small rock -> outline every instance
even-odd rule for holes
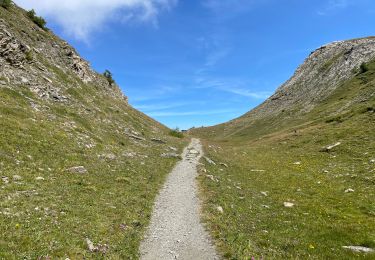
[[[283,203],[284,207],[290,208],[294,207],[294,203],[289,202],[285,202]]]
[[[132,134],[128,134],[129,137],[137,140],[145,141],[146,139],[142,137]]]
[[[263,192],[262,190],[261,194],[265,196],[268,196],[268,192]]]
[[[27,78],[21,77],[21,82],[24,83],[28,83],[29,81]]]
[[[370,162],[371,163],[375,163],[375,159],[371,159]]]
[[[45,178],[40,176],[38,177],[36,177],[35,180],[40,181],[46,180],[45,179]]]
[[[52,83],[52,80],[44,76],[41,77],[47,81],[47,82]]]
[[[320,151],[323,152],[328,152],[332,150],[334,148],[342,144],[340,143],[342,142],[337,142],[337,143],[330,145],[327,146],[322,148]]]
[[[97,247],[95,247],[92,241],[88,238],[86,238],[86,243],[89,251],[91,252],[95,252],[97,249]]]
[[[125,230],[129,227],[125,224],[123,223],[122,224],[121,223],[119,227],[121,230]]]
[[[349,188],[345,190],[345,193],[349,193],[354,192],[354,189],[350,188]]]
[[[134,152],[126,152],[122,154],[125,158],[126,157],[132,158],[136,156],[138,154]]]
[[[76,167],[72,167],[67,170],[72,173],[85,174],[88,172],[84,166],[74,166]]]
[[[209,164],[216,165],[216,163],[212,160],[209,158],[205,156],[204,157],[204,158]]]
[[[163,153],[162,152],[161,157],[166,158],[179,158],[182,157],[178,154],[176,153]]]
[[[343,246],[343,248],[352,250],[353,251],[357,252],[370,253],[375,251],[374,249],[366,247],[360,246]]]
[[[191,154],[199,154],[199,152],[194,149],[190,149],[189,152]]]
[[[222,207],[220,206],[219,205],[216,209],[222,214],[224,213],[224,211]]]
[[[166,144],[166,142],[160,139],[156,138],[151,138],[151,142],[152,141],[156,143],[162,144]]]
[[[206,175],[206,177],[212,180],[212,181],[216,181],[213,175]]]
[[[10,183],[9,182],[9,178],[5,176],[1,177],[2,181],[6,184]]]
[[[267,205],[262,205],[262,207],[269,209],[271,207]]]
[[[299,162],[295,162],[292,164],[297,165],[301,165],[301,162],[297,161]]]
[[[103,154],[99,155],[100,160],[101,159],[108,160],[114,160],[116,159],[116,155],[115,155],[111,153],[109,154]]]
[[[19,175],[13,175],[13,180],[16,181],[21,181],[22,179],[23,178]]]
[[[173,147],[170,146],[169,149],[175,152],[179,151],[178,150],[177,148]]]
[[[109,247],[107,244],[97,244],[97,246],[94,246],[93,242],[90,239],[86,238],[86,243],[89,251],[92,252],[98,252],[104,254],[108,251]]]
[[[228,168],[228,165],[225,163],[221,163],[219,164],[225,167]]]

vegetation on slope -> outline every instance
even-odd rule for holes
[[[43,52],[35,52],[32,64],[25,63],[22,70],[5,63],[0,68],[0,259],[81,259],[86,258],[137,259],[139,244],[149,220],[154,199],[166,176],[177,161],[172,158],[161,158],[162,153],[183,147],[187,140],[169,136],[169,129],[130,107],[123,98],[114,93],[115,87],[107,89],[96,81],[92,83],[85,83],[68,67],[63,67],[63,62],[57,67],[45,53],[51,54],[49,47],[63,45],[59,39],[49,32],[40,30],[36,32],[32,27],[32,22],[25,18],[25,12],[15,7],[9,11],[0,9],[0,17],[13,26],[6,27],[12,35],[26,35],[18,38],[27,41],[31,48],[34,46],[34,37],[38,39],[35,43],[45,48]],[[67,98],[57,98],[40,97],[38,93],[31,91],[32,87],[39,86],[40,82],[60,87],[61,95]],[[42,78],[38,79],[22,73],[29,70],[33,73],[47,73],[51,79]],[[23,84],[15,84],[11,78],[19,78],[24,76]],[[58,47],[54,47],[55,52],[59,51]],[[160,139],[166,143],[156,141]]]
[[[227,259],[276,258],[285,258],[342,259],[360,257],[366,259],[373,259],[375,254],[350,251],[342,246],[362,246],[375,249],[375,135],[375,61],[367,64],[368,70],[359,72],[355,78],[344,83],[330,96],[309,113],[299,117],[286,116],[272,121],[262,121],[237,133],[235,137],[213,142],[209,137],[205,142],[206,155],[217,164],[211,164],[206,161],[201,170],[200,180],[204,201],[204,209],[205,219],[220,249]],[[214,137],[212,129],[199,129],[198,135]],[[328,152],[322,151],[322,147],[337,143],[342,143]],[[285,207],[284,202],[293,203],[293,207]]]

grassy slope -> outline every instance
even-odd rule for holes
[[[205,140],[206,155],[217,162],[227,163],[229,167],[209,165],[205,162],[208,173],[201,172],[200,182],[205,200],[204,209],[205,219],[223,254],[230,259],[248,259],[252,257],[279,258],[287,258],[344,259],[357,257],[375,259],[375,254],[366,255],[351,252],[341,247],[349,245],[360,245],[375,248],[375,163],[370,162],[375,158],[375,76],[375,62],[371,62],[369,71],[356,77],[343,85],[331,96],[310,113],[300,118],[277,119],[285,123],[274,128],[275,122],[261,122],[225,140],[219,141]],[[322,147],[339,141],[343,143],[330,153],[320,152]],[[213,136],[212,129],[200,129],[201,136]],[[285,208],[283,202],[291,202],[296,205],[292,208]],[[224,215],[217,211],[216,206],[224,207]],[[218,182],[212,180],[205,175],[213,175]],[[352,100],[357,100],[351,106],[344,108]],[[350,187],[354,192],[344,193]],[[267,192],[269,196],[264,196],[261,192]],[[270,134],[262,134],[265,130]]]
[[[113,98],[110,94],[94,85],[81,83],[74,75],[64,74],[51,64],[44,64],[54,70],[58,80],[67,84],[75,83],[67,91],[73,99],[69,104],[43,101],[35,96],[26,86],[0,85],[0,177],[0,259],[34,259],[46,257],[79,259],[80,258],[102,258],[102,253],[90,253],[85,242],[86,237],[95,243],[108,244],[110,248],[104,257],[114,259],[138,259],[138,245],[149,219],[154,199],[166,175],[175,163],[176,159],[162,159],[160,154],[169,150],[168,146],[174,146],[181,149],[187,141],[167,135],[170,130],[128,106],[123,100]],[[147,141],[135,141],[124,134],[127,127],[140,133]],[[74,166],[83,166],[88,170],[87,174],[70,173],[67,169]],[[168,144],[160,144],[150,141],[152,137],[163,138]],[[116,159],[104,158],[110,154],[116,155]],[[14,175],[22,176],[22,180],[13,180]],[[5,12],[1,9],[2,18],[7,19]],[[133,157],[126,156],[129,152],[136,153]],[[36,180],[41,176],[45,180]]]

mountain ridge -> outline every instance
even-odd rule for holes
[[[290,79],[277,88],[273,95],[272,95],[261,104],[243,115],[227,122],[214,126],[205,128],[204,132],[212,132],[211,136],[216,136],[220,138],[229,137],[241,132],[241,129],[250,127],[258,122],[266,119],[271,120],[279,116],[285,118],[296,117],[300,117],[314,109],[317,105],[330,95],[345,82],[349,80],[359,73],[360,66],[369,62],[375,58],[375,36],[358,38],[342,41],[337,41],[323,45],[312,52],[296,70]],[[201,131],[198,128],[190,130],[193,133]]]

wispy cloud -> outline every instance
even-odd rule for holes
[[[34,8],[40,14],[52,20],[64,28],[65,33],[71,35],[77,39],[87,41],[92,33],[103,28],[104,25],[112,19],[122,22],[128,23],[132,21],[157,23],[157,17],[161,11],[172,8],[177,2],[177,0],[92,0],[14,0],[18,5],[29,9]]]
[[[208,70],[214,69],[217,65],[225,60],[230,55],[232,51],[232,47],[228,40],[225,36],[217,33],[211,33],[211,34],[200,37],[196,39],[197,48],[204,53],[203,55],[204,59],[201,68],[198,70],[202,73]]]
[[[191,105],[194,103],[192,102],[177,102],[159,103],[154,103],[154,102],[150,104],[135,104],[134,107],[135,108],[139,110],[141,110],[145,112],[153,112],[163,110],[167,110],[169,109],[182,107]]]
[[[219,62],[225,58],[230,52],[231,51],[227,48],[222,48],[224,49],[218,49],[214,51],[209,53],[206,58],[206,61],[205,66],[208,67],[212,67],[214,66]]]
[[[259,5],[270,1],[272,0],[203,0],[202,3],[203,7],[215,14],[219,20],[223,20],[237,16],[237,15],[245,13],[252,10],[258,6]]]
[[[257,4],[265,1],[267,0],[203,0],[202,3],[204,7],[213,12],[219,14],[225,14],[225,16],[231,16],[240,13],[245,12],[252,8]]]
[[[272,93],[268,92],[262,92],[264,91],[258,92],[254,92],[248,89],[237,88],[233,88],[234,87],[230,88],[221,89],[227,92],[228,92],[239,95],[256,99],[266,99],[271,96]]]
[[[173,112],[153,112],[147,113],[149,116],[154,117],[165,117],[184,116],[195,116],[202,115],[200,116],[209,115],[214,115],[232,113],[237,111],[230,109],[219,109],[217,110],[199,110],[193,111]]]
[[[253,91],[249,85],[252,85],[245,80],[239,79],[211,79],[204,76],[201,76],[196,79],[197,84],[197,88],[213,88],[217,90],[245,97],[256,99],[266,99],[271,96],[272,92],[262,91]]]
[[[140,93],[137,89],[134,93],[129,93],[129,91],[125,92],[131,97],[129,100],[131,103],[135,102],[140,103],[138,102],[152,101],[170,98],[177,94],[181,92],[181,90],[185,87],[178,85],[157,85],[150,87],[151,86],[143,87],[145,86],[140,86],[137,88],[144,90]]]
[[[340,10],[345,9],[355,2],[358,2],[358,0],[354,1],[350,0],[329,0],[327,4],[320,10],[317,11],[317,14],[323,16],[331,14]]]

